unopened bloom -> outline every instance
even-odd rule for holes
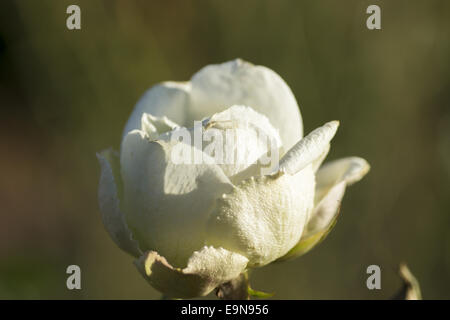
[[[344,158],[321,165],[328,152],[339,123],[332,120],[304,137],[301,117],[297,103],[287,84],[272,70],[237,60],[222,64],[207,66],[194,75],[189,83],[167,82],[155,86],[148,90],[137,104],[124,129],[120,153],[109,150],[97,154],[102,170],[99,188],[99,201],[104,225],[112,238],[120,248],[136,257],[135,265],[152,286],[168,296],[186,298],[206,295],[218,286],[237,277],[248,269],[264,266],[274,261],[294,258],[307,252],[325,236],[334,224],[346,186],[360,180],[370,168],[364,159],[356,157]],[[177,154],[183,154],[186,161],[174,161]],[[244,161],[236,161],[237,153],[243,155]],[[189,142],[179,140],[180,136],[188,137]],[[200,138],[201,147],[192,142]],[[200,131],[195,130],[195,120],[200,126]]]

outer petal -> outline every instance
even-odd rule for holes
[[[318,172],[317,171],[320,167],[327,156],[331,147],[329,143],[325,148],[325,149],[319,157],[315,160],[314,160],[313,164],[313,168],[314,172]]]
[[[339,123],[338,121],[332,121],[327,123],[323,126],[316,129],[295,144],[283,157],[280,162],[280,171],[293,175],[301,170],[309,164],[318,159],[320,159],[329,147],[329,143],[336,133]]]
[[[318,171],[316,175],[316,179],[317,185],[316,190],[315,203],[319,203],[322,198],[329,192],[332,187],[345,180],[346,185],[350,185],[360,180],[370,170],[370,166],[364,158],[354,157],[348,157],[329,162],[323,165]]]
[[[121,188],[120,167],[118,154],[109,149],[96,154],[101,166],[101,174],[99,186],[99,205],[102,215],[103,224],[113,240],[121,249],[136,257],[141,255],[137,242],[133,240],[125,220],[125,216],[122,212],[120,206],[119,194],[121,194]]]
[[[240,253],[250,259],[249,266],[253,267],[267,264],[286,254],[299,240],[305,224],[313,205],[314,189],[314,177],[311,164],[296,175],[264,176],[245,180],[230,193],[223,196],[218,202],[216,208],[211,217],[208,230],[208,243],[226,248],[231,251]]]
[[[346,186],[351,184],[361,179],[368,171],[370,167],[364,159],[355,157],[351,157],[333,161],[326,164],[318,170],[316,177],[316,182],[315,207],[312,215],[299,242],[283,257],[278,260],[288,260],[302,255],[310,250],[325,238],[334,226],[337,220],[342,199],[345,192]]]
[[[204,245],[206,223],[213,208],[216,199],[222,194],[231,190],[232,186],[229,180],[218,166],[214,164],[176,164],[172,162],[172,151],[176,142],[159,140],[150,142],[144,132],[136,130],[129,133],[123,141],[121,156],[121,167],[124,186],[124,195],[125,209],[128,224],[143,250],[153,250],[158,252],[169,260],[174,266],[184,267],[190,255]],[[181,143],[176,144],[182,147],[182,151],[193,152],[193,147]]]
[[[246,105],[267,116],[274,127],[280,129],[280,135],[286,150],[292,147],[297,141],[301,139],[303,130],[302,121],[297,102],[291,90],[281,77],[273,71],[263,66],[255,66],[239,59],[225,63],[206,66],[191,78],[192,88],[189,117],[191,121],[202,118],[221,111],[232,105]]]
[[[312,216],[305,229],[299,242],[284,256],[277,261],[282,261],[289,260],[300,256],[308,252],[325,238],[334,226],[336,222],[339,213],[340,205],[345,189],[345,182],[342,182],[333,187],[330,191],[314,209]]]
[[[141,129],[141,120],[144,112],[156,117],[166,117],[179,124],[184,125],[186,121],[188,109],[190,90],[190,82],[164,82],[149,89],[141,98],[136,105],[127,123],[123,132],[123,139],[128,132],[137,129]]]
[[[324,198],[317,204],[315,206],[311,219],[309,220],[304,233],[301,238],[308,237],[322,230],[326,230],[332,223],[338,215],[341,204],[342,199],[344,195],[346,187],[346,182],[342,181],[336,185],[331,188]]]
[[[206,295],[219,285],[238,277],[240,273],[244,271],[248,262],[247,258],[239,254],[231,252],[222,248],[207,247],[205,246],[199,251],[193,253],[189,260],[186,268],[182,269],[172,267],[165,258],[160,256],[157,252],[153,251],[148,252],[135,261],[137,268],[153,287],[170,297],[179,298],[191,298]]]

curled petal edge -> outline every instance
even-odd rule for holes
[[[149,113],[143,113],[141,120],[141,130],[147,133],[150,140],[156,140],[160,134],[173,130],[180,126],[165,116],[161,117],[154,116]]]
[[[151,285],[166,296],[174,298],[192,298],[206,295],[220,285],[226,282],[236,278],[245,270],[248,262],[247,258],[239,254],[231,252],[222,248],[209,247],[205,246],[201,250],[194,252],[188,262],[187,267],[182,269],[173,267],[166,259],[154,251],[149,251],[144,254],[138,259],[134,263],[138,270]]]
[[[318,204],[330,191],[334,186],[342,182],[345,182],[346,186],[352,185],[362,179],[370,170],[370,166],[365,159],[358,157],[347,157],[328,162],[321,166],[316,173],[316,183],[315,204]]]

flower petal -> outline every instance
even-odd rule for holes
[[[165,116],[161,117],[157,117],[152,115],[148,113],[143,113],[141,120],[141,130],[147,133],[150,140],[156,140],[160,134],[176,129],[178,125],[166,117]]]
[[[305,228],[300,240],[287,254],[277,261],[286,261],[300,256],[305,254],[322,241],[323,241],[335,225],[339,212],[341,200],[344,194],[345,188],[345,182],[342,182],[333,187],[330,191],[314,209],[312,216]]]
[[[235,105],[229,108],[208,118],[203,121],[204,130],[203,135],[204,140],[209,135],[216,139],[220,138],[219,146],[223,154],[216,162],[233,183],[237,183],[253,175],[262,175],[264,167],[269,172],[273,165],[278,165],[279,157],[279,153],[282,152],[282,143],[278,131],[274,128],[266,117],[249,107]],[[207,150],[212,143],[218,143],[214,141],[209,144],[204,141],[203,146],[203,151]]]
[[[141,122],[143,114],[146,113],[150,114],[156,117],[166,117],[181,125],[184,125],[186,120],[188,110],[190,91],[191,91],[189,82],[164,82],[154,86],[145,92],[134,108],[127,123],[123,132],[123,138],[131,131],[137,129],[141,129]]]
[[[370,166],[364,158],[354,157],[348,157],[326,163],[317,171],[316,180],[317,185],[316,188],[315,203],[319,203],[324,196],[329,192],[332,187],[345,180],[346,185],[350,185],[360,180],[370,170]]]
[[[249,106],[268,117],[273,126],[280,129],[280,136],[287,151],[302,137],[303,132],[302,121],[297,102],[291,90],[281,77],[273,71],[263,66],[256,66],[238,59],[224,63],[206,66],[194,75],[191,80],[192,88],[189,117],[191,121],[209,116],[233,105],[244,105]]]
[[[152,250],[157,251],[171,262],[173,266],[184,267],[190,255],[204,245],[206,223],[213,208],[216,199],[222,194],[232,189],[232,184],[219,167],[212,162],[196,164],[192,162],[176,164],[173,160],[173,153],[175,146],[185,153],[192,155],[194,147],[174,141],[159,140],[155,141],[149,141],[148,136],[142,131],[136,130],[129,133],[125,138],[122,145],[121,160],[121,167],[124,186],[124,211],[126,212],[128,224],[143,250]]]
[[[282,172],[292,175],[300,171],[306,166],[316,160],[321,158],[321,157],[326,151],[331,140],[334,136],[339,125],[339,121],[332,121],[327,123],[323,126],[316,129],[302,139],[284,155],[280,162],[279,169]]]
[[[231,252],[222,248],[205,247],[200,250],[193,253],[184,269],[175,268],[168,263],[166,259],[154,251],[147,252],[134,262],[141,273],[153,287],[170,297],[177,298],[192,298],[206,295],[218,286],[239,276],[245,269],[248,262],[247,258],[239,254]]]
[[[341,204],[342,199],[345,193],[346,185],[345,181],[343,181],[332,187],[325,197],[315,206],[313,213],[310,220],[309,220],[302,237],[308,237],[320,231],[325,230],[329,227],[338,215]]]
[[[217,201],[216,207],[211,217],[208,229],[208,243],[245,255],[250,260],[249,266],[253,267],[267,264],[286,254],[299,240],[304,226],[313,207],[314,189],[314,175],[312,166],[308,166],[296,175],[266,176],[251,178],[243,181],[230,193],[225,195]]]
[[[320,167],[327,156],[331,147],[330,143],[328,143],[321,155],[315,160],[313,162],[313,168],[314,172],[318,172],[317,171]]]
[[[325,239],[336,223],[340,208],[341,202],[345,192],[346,186],[360,180],[368,171],[370,167],[364,159],[355,157],[351,157],[333,161],[326,164],[320,168],[316,175],[315,208],[308,222],[299,242],[284,256],[277,261],[282,261],[292,259],[300,256],[306,253],[319,243]]]
[[[121,185],[119,157],[117,153],[109,149],[96,154],[101,167],[101,175],[99,185],[99,205],[102,215],[102,219],[104,226],[115,243],[123,250],[136,257],[141,255],[137,242],[133,240],[125,220],[125,215],[121,212],[119,196],[122,192]]]
[[[239,59],[220,64],[206,66],[194,75],[190,82],[167,82],[156,85],[147,91],[136,105],[124,129],[123,138],[129,132],[135,129],[140,129],[140,123],[143,113],[149,113],[155,116],[166,116],[182,126],[191,127],[193,121],[208,117],[233,105],[244,105],[249,106],[268,117],[270,121],[276,128],[280,128],[280,135],[286,150],[292,147],[296,142],[302,138],[303,132],[302,120],[296,100],[291,90],[281,77],[273,71],[263,66],[255,66]]]

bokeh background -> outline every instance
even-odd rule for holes
[[[333,118],[342,122],[328,159],[352,155],[362,156],[370,162],[372,170],[362,181],[347,190],[338,224],[326,240],[303,258],[255,270],[251,275],[253,288],[275,293],[277,299],[385,299],[393,295],[402,284],[395,271],[399,262],[406,261],[420,282],[424,299],[450,299],[450,1],[410,1],[349,0],[345,1],[153,1],[1,0],[0,9],[0,299],[149,299],[161,297],[139,275],[132,263],[132,258],[119,250],[109,238],[101,223],[97,202],[97,186],[100,172],[95,153],[110,146],[118,149],[122,129],[134,105],[144,91],[155,83],[166,80],[185,80],[206,64],[223,62],[237,57],[272,68],[287,81],[300,104],[306,133]],[[382,30],[372,32],[366,28],[366,7],[377,3],[382,9]],[[69,32],[66,27],[66,7],[77,3],[81,8],[82,30]],[[82,290],[69,291],[66,287],[66,266],[78,264],[82,271]],[[370,291],[366,288],[366,267],[372,264],[380,265],[382,272],[382,289]]]

